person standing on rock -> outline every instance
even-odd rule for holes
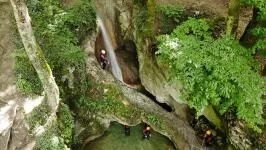
[[[106,51],[105,50],[101,50],[100,56],[100,60],[102,69],[105,69],[108,63],[106,55]]]

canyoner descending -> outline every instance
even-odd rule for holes
[[[123,79],[121,70],[119,65],[117,61],[113,46],[112,45],[110,38],[107,31],[101,18],[99,17],[97,17],[97,24],[100,29],[102,33],[103,38],[105,47],[106,49],[108,61],[109,61],[111,65],[110,64],[112,73],[113,74],[115,78],[123,82]]]

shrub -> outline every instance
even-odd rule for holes
[[[30,114],[26,116],[25,120],[28,125],[29,125],[29,129],[32,134],[33,132],[36,128],[36,127],[41,126],[45,124],[47,120],[50,115],[51,112],[48,106],[46,105],[48,104],[43,103],[42,104],[33,109],[31,113],[30,111]]]
[[[80,41],[85,35],[88,31],[95,29],[96,25],[96,15],[94,10],[89,0],[82,0],[81,3],[75,5],[70,8],[66,8],[65,10],[62,8],[59,0],[50,1],[32,0],[27,0],[27,4],[31,18],[33,28],[36,39],[44,53],[46,59],[52,70],[55,77],[57,83],[61,82],[61,78],[64,74],[60,71],[70,66],[77,66],[82,63],[83,63],[86,55],[85,54],[80,47]],[[43,89],[40,81],[34,68],[28,58],[25,52],[19,36],[16,36],[16,40],[15,38],[17,48],[15,56],[16,60],[14,69],[18,78],[17,84],[19,88],[23,93],[30,94],[40,94]]]
[[[167,4],[169,5],[158,5],[156,9],[156,13],[158,14],[159,23],[160,21],[159,27],[161,31],[161,33],[169,33],[173,31],[173,30],[177,25],[181,23],[181,22],[184,18],[184,14],[185,10],[183,6],[177,5],[171,5]]]
[[[49,129],[41,136],[37,138],[36,143],[35,147],[34,145],[34,150],[64,150],[66,149],[64,144],[62,138],[59,137],[57,133],[56,126],[55,128]]]
[[[95,84],[92,89],[90,89],[91,94],[85,97],[81,97],[77,102],[79,107],[84,107],[95,113],[99,112],[104,113],[111,113],[115,115],[124,117],[128,118],[132,118],[137,112],[137,110],[129,106],[125,106],[122,102],[123,101],[122,98],[115,88],[111,86],[107,86],[99,85],[95,86]],[[103,93],[104,90],[102,89],[107,89],[109,90],[105,93]]]
[[[171,81],[180,80],[183,84],[182,96],[184,100],[186,100],[189,106],[196,109],[199,117],[205,107],[209,105],[214,106],[221,115],[228,111],[230,108],[236,110],[236,115],[239,119],[243,119],[253,129],[259,132],[261,131],[257,126],[265,123],[262,117],[263,111],[262,112],[263,105],[262,96],[265,91],[263,78],[259,74],[257,70],[258,66],[253,59],[251,51],[241,46],[234,38],[224,36],[216,40],[213,39],[210,35],[208,23],[202,19],[189,19],[188,21],[179,26],[169,35],[158,36],[159,46],[158,56],[161,61],[168,63],[169,67],[169,78]]]
[[[65,144],[69,144],[72,140],[72,132],[74,125],[74,119],[69,108],[66,104],[61,103],[58,111],[58,122],[59,134],[63,139]]]

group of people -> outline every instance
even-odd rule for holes
[[[142,131],[143,139],[149,139],[151,136],[151,127],[149,125],[145,124],[145,126]],[[125,125],[124,128],[125,134],[126,136],[130,136],[130,127],[127,125]]]

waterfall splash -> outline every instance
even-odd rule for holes
[[[113,46],[112,47],[111,41],[109,37],[108,33],[101,18],[99,16],[97,19],[98,26],[99,24],[100,29],[102,32],[104,42],[107,54],[108,61],[110,62],[111,66],[111,70],[114,76],[119,80],[123,82],[123,78],[122,75],[121,70],[117,61]]]

